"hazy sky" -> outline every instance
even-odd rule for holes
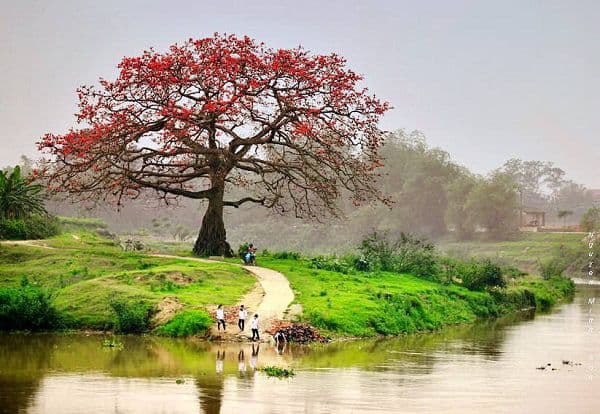
[[[569,177],[592,188],[600,188],[600,1],[451,1],[286,1],[280,0],[256,1],[127,1],[0,0],[0,167],[17,161],[21,154],[36,156],[34,142],[45,132],[63,132],[73,124],[76,105],[75,89],[81,84],[94,83],[98,77],[114,78],[116,65],[124,55],[136,55],[151,45],[160,50],[191,37],[206,37],[217,31],[251,36],[273,47],[292,47],[300,44],[315,52],[337,52],[347,58],[351,67],[364,75],[371,90],[395,105],[381,126],[387,129],[420,129],[427,135],[429,142],[450,152],[455,160],[482,174],[500,165],[508,158],[551,160],[568,172]]]

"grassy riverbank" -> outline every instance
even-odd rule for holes
[[[269,255],[260,257],[260,265],[279,271],[287,276],[296,294],[296,302],[303,306],[302,319],[334,336],[354,336],[367,337],[377,335],[393,335],[435,330],[447,325],[469,323],[481,318],[495,317],[527,308],[547,309],[556,303],[573,295],[574,287],[570,280],[560,277],[544,280],[540,277],[528,276],[512,279],[506,288],[477,292],[454,285],[445,285],[406,274],[387,272],[358,272],[342,273],[313,268],[309,259],[275,259]]]
[[[13,294],[20,286],[34,286],[50,293],[49,299],[62,317],[63,326],[75,328],[114,329],[126,327],[141,314],[155,317],[146,321],[146,330],[162,324],[175,314],[179,315],[163,333],[171,335],[198,332],[210,323],[206,309],[215,303],[234,304],[254,285],[255,279],[242,268],[226,263],[204,263],[187,260],[157,257],[142,253],[125,252],[115,243],[91,233],[66,234],[38,242],[39,246],[3,244],[0,249],[0,289],[12,289]],[[287,277],[296,295],[295,301],[304,308],[300,318],[332,336],[350,336],[363,337],[432,331],[448,325],[470,323],[481,318],[495,317],[531,307],[546,309],[573,294],[573,285],[568,279],[557,277],[547,280],[534,276],[508,277],[507,287],[473,291],[454,283],[442,283],[405,273],[355,270],[335,271],[316,268],[312,260],[296,255],[287,256],[267,254],[259,256],[259,265],[279,271]]]
[[[207,320],[206,306],[218,303],[233,304],[255,285],[255,278],[241,268],[224,263],[202,263],[185,260],[156,257],[141,253],[125,252],[113,242],[90,233],[66,234],[39,242],[40,246],[4,244],[0,247],[0,287],[16,294],[16,289],[23,285],[38,287],[49,293],[51,301],[64,319],[63,325],[74,328],[113,329],[119,320],[119,312],[123,313],[122,317],[136,317],[136,312],[149,315],[160,307],[165,316],[185,310],[193,311],[202,320]],[[147,319],[148,329],[162,322],[160,312],[154,321]]]
[[[458,258],[485,257],[512,265],[533,274],[537,273],[540,264],[551,260],[556,253],[557,249],[563,246],[571,250],[581,248],[584,244],[585,233],[556,233],[533,232],[529,233],[521,233],[517,239],[504,241],[457,241],[449,240],[438,242],[439,250],[450,256]]]

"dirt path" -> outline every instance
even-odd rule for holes
[[[53,250],[56,250],[56,248],[49,246],[38,240],[2,240],[4,241],[0,241],[0,244],[11,245],[23,245],[27,246],[36,247]]]
[[[282,274],[276,271],[270,269],[254,266],[244,266],[244,268],[254,275],[258,279],[258,284],[237,303],[244,304],[248,310],[248,319],[246,323],[247,326],[244,333],[240,334],[238,332],[237,326],[229,326],[230,333],[225,337],[221,336],[224,340],[233,335],[239,337],[249,336],[250,330],[250,319],[254,313],[258,313],[260,322],[259,324],[261,339],[266,339],[268,335],[265,332],[274,320],[284,319],[286,316],[286,312],[294,299],[294,294],[286,277]],[[215,260],[159,254],[154,254],[153,256],[176,259],[196,261],[206,263],[225,263]],[[214,328],[212,334],[219,335]],[[242,267],[242,265],[231,264]]]

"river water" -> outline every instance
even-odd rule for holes
[[[102,348],[100,335],[0,335],[0,413],[320,413],[411,412],[428,413],[600,413],[600,286],[579,286],[574,301],[558,307],[548,314],[526,314],[508,319],[481,322],[472,326],[450,328],[438,333],[417,335],[385,340],[356,341],[307,347],[289,346],[281,353],[267,343],[253,348],[250,343],[221,345],[159,338],[119,337],[124,346],[120,349]],[[290,379],[270,378],[253,368],[267,365],[292,367],[297,375]],[[597,302],[590,305],[589,298],[598,297]]]

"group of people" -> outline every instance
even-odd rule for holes
[[[217,322],[217,328],[219,332],[222,326],[224,332],[226,331],[225,312],[222,305],[220,303],[217,308],[216,314]],[[260,341],[259,328],[259,315],[255,313],[251,320],[252,341]],[[242,333],[245,329],[245,322],[247,318],[248,314],[246,309],[244,305],[241,305],[238,312],[238,327]]]
[[[223,332],[226,332],[225,311],[221,303],[219,304],[216,311],[217,325],[217,330],[220,331],[222,326]],[[252,334],[251,341],[260,341],[259,328],[259,315],[255,313],[251,321],[251,330]],[[248,312],[243,304],[239,306],[238,315],[238,327],[241,333],[245,330],[245,324],[248,314]],[[285,334],[281,331],[278,331],[272,336],[279,351],[281,345],[285,346],[287,342]]]

